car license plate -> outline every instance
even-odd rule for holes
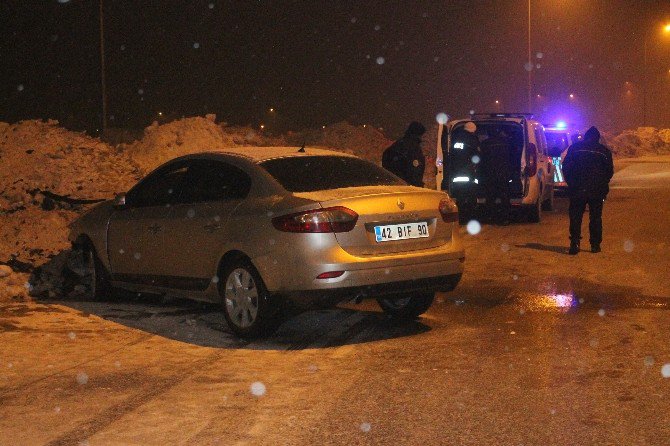
[[[381,242],[429,237],[428,226],[427,222],[418,222],[416,223],[410,223],[378,226],[374,226],[376,242]]]

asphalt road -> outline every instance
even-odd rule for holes
[[[100,445],[281,444],[505,445],[670,444],[670,275],[670,158],[620,163],[605,210],[605,238],[601,254],[567,255],[567,200],[559,198],[556,210],[545,214],[540,225],[519,222],[505,227],[485,225],[478,235],[464,233],[467,249],[466,274],[455,292],[439,294],[431,310],[417,321],[397,324],[383,315],[374,302],[303,314],[284,323],[275,337],[262,341],[243,343],[230,334],[216,306],[145,297],[102,303],[69,300],[0,305],[0,445]]]

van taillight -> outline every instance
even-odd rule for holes
[[[530,177],[536,175],[537,171],[537,148],[534,143],[529,143],[526,152],[526,160],[525,175]]]
[[[275,228],[284,232],[307,233],[334,233],[351,231],[355,226],[358,218],[358,214],[349,208],[339,206],[327,208],[318,209],[276,217],[272,219],[272,223]]]
[[[450,199],[445,198],[440,201],[439,206],[439,211],[442,217],[443,221],[448,222],[454,222],[458,221],[458,209],[456,204]]]

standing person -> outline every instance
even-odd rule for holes
[[[511,204],[509,190],[510,182],[512,175],[512,165],[510,160],[512,151],[512,147],[510,139],[504,129],[496,127],[492,129],[490,137],[481,143],[482,161],[482,167],[484,178],[484,185],[486,193],[486,206],[489,211],[490,216],[496,224],[505,225],[509,224],[510,220]]]
[[[447,146],[447,132],[443,131],[441,144],[443,152],[443,157],[445,170],[441,190],[448,190],[451,181],[456,177],[462,176],[468,177],[469,181],[474,181],[476,177],[476,166],[480,158],[479,140],[475,133],[477,128],[474,122],[469,121],[462,126],[457,127],[452,133],[451,138],[451,143],[448,151],[446,150]],[[473,160],[476,155],[477,159]]]
[[[585,134],[583,139],[570,146],[562,165],[564,176],[568,186],[568,192],[570,200],[569,209],[570,225],[569,229],[571,241],[569,251],[569,255],[575,255],[580,251],[581,225],[584,211],[588,203],[589,209],[589,227],[591,252],[596,253],[601,252],[602,230],[602,213],[604,201],[609,191],[609,182],[613,175],[613,161],[611,151],[599,142],[600,134],[596,127],[591,127]]]
[[[423,177],[425,168],[425,157],[421,149],[421,137],[425,132],[425,127],[419,122],[413,121],[409,125],[403,137],[397,140],[383,152],[382,159],[382,166],[407,182],[408,184],[419,187],[424,187]]]

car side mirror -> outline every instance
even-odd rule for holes
[[[122,193],[121,194],[117,194],[114,200],[114,207],[118,209],[123,209],[123,208],[127,207],[126,196],[126,194]]]

